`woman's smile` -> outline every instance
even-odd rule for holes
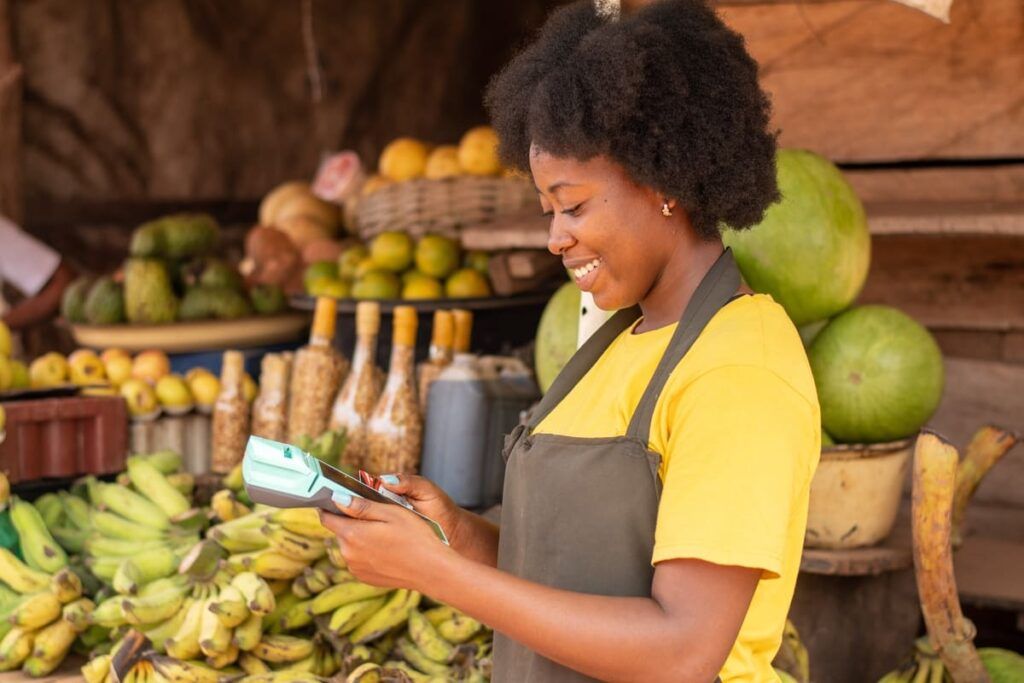
[[[575,267],[570,265],[571,262],[565,262],[566,267],[572,274],[578,287],[584,291],[591,291],[594,283],[598,275],[598,271],[604,263],[602,258],[598,257],[593,259]],[[574,263],[580,263],[577,259]]]

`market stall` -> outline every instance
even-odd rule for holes
[[[298,448],[347,473],[418,472],[439,484],[459,505],[497,517],[502,495],[504,436],[521,425],[576,350],[605,319],[547,250],[548,220],[538,214],[533,182],[502,167],[478,100],[487,79],[557,2],[433,5],[255,3],[244,15],[178,1],[143,9],[115,3],[100,18],[101,34],[132,30],[147,38],[109,53],[83,36],[67,48],[109,67],[120,59],[128,76],[64,65],[49,30],[81,36],[95,18],[79,8],[54,18],[34,3],[0,0],[0,142],[0,212],[55,248],[83,274],[64,291],[57,322],[28,331],[18,343],[0,322],[0,667],[3,680],[192,680],[489,681],[493,634],[489,627],[419,591],[380,589],[357,580],[313,508],[278,509],[253,502],[243,483],[240,464],[251,434]],[[1023,635],[1024,461],[1018,441],[1024,413],[1024,121],[1016,99],[1024,74],[1024,11],[1017,2],[736,2],[718,8],[758,61],[780,133],[777,171],[782,197],[751,232],[722,231],[747,285],[782,304],[805,344],[821,409],[821,457],[812,481],[804,554],[777,670],[785,681],[942,680],[1024,680]],[[238,65],[249,59],[274,72],[272,84]],[[188,69],[166,56],[160,40],[172,41]]]

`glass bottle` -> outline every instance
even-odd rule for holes
[[[294,445],[303,434],[315,440],[327,429],[332,403],[348,367],[346,359],[334,349],[332,344],[336,323],[336,301],[329,297],[318,297],[316,304],[309,343],[296,352],[289,386],[288,411],[288,441]]]
[[[473,315],[471,311],[460,309],[453,309],[454,329],[453,354],[470,353],[472,327],[473,323]]]
[[[368,452],[363,467],[374,474],[397,472],[415,473],[419,465],[423,426],[418,404],[414,362],[417,325],[417,313],[413,307],[399,305],[394,311],[392,349],[388,374],[381,396],[367,424],[367,438]]]
[[[251,434],[276,441],[284,441],[287,436],[287,398],[291,359],[290,354],[277,354],[271,353],[265,355],[262,361],[258,395],[253,404]]]
[[[356,344],[353,355],[352,368],[344,382],[333,404],[330,425],[331,429],[344,429],[346,434],[345,447],[340,457],[341,464],[362,468],[367,454],[366,424],[378,401],[383,386],[383,375],[375,364],[380,326],[380,304],[371,300],[358,303],[356,311]]]
[[[249,405],[245,398],[243,386],[244,376],[244,358],[241,352],[230,350],[223,353],[220,383],[221,389],[213,408],[211,434],[211,471],[217,473],[228,473],[242,458],[249,433]]]
[[[454,321],[451,311],[437,310],[434,315],[431,343],[429,349],[428,360],[420,365],[417,370],[417,380],[419,403],[421,410],[421,414],[425,416],[427,411],[427,402],[430,386],[444,368],[452,362],[453,354]]]

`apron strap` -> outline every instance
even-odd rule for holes
[[[630,308],[621,310],[612,315],[574,354],[560,372],[533,412],[528,423],[528,428],[531,432],[571,391],[617,337],[640,317],[640,310],[638,305]]]
[[[649,440],[652,419],[657,402],[672,372],[694,343],[712,317],[736,294],[741,282],[740,274],[730,249],[726,248],[701,281],[687,305],[679,324],[644,394],[633,415],[626,436],[634,437],[646,445]]]

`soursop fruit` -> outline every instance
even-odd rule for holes
[[[172,289],[166,265],[158,259],[132,258],[125,263],[124,272],[124,296],[126,317],[132,323],[165,323],[174,321],[177,313],[178,303]]]
[[[61,307],[61,314],[66,321],[73,323],[85,323],[85,302],[93,281],[88,277],[79,277],[70,284],[62,294]]]
[[[97,280],[90,289],[84,304],[84,312],[86,321],[93,325],[109,325],[123,323],[125,319],[125,308],[124,297],[121,285],[109,277],[102,277]]]

